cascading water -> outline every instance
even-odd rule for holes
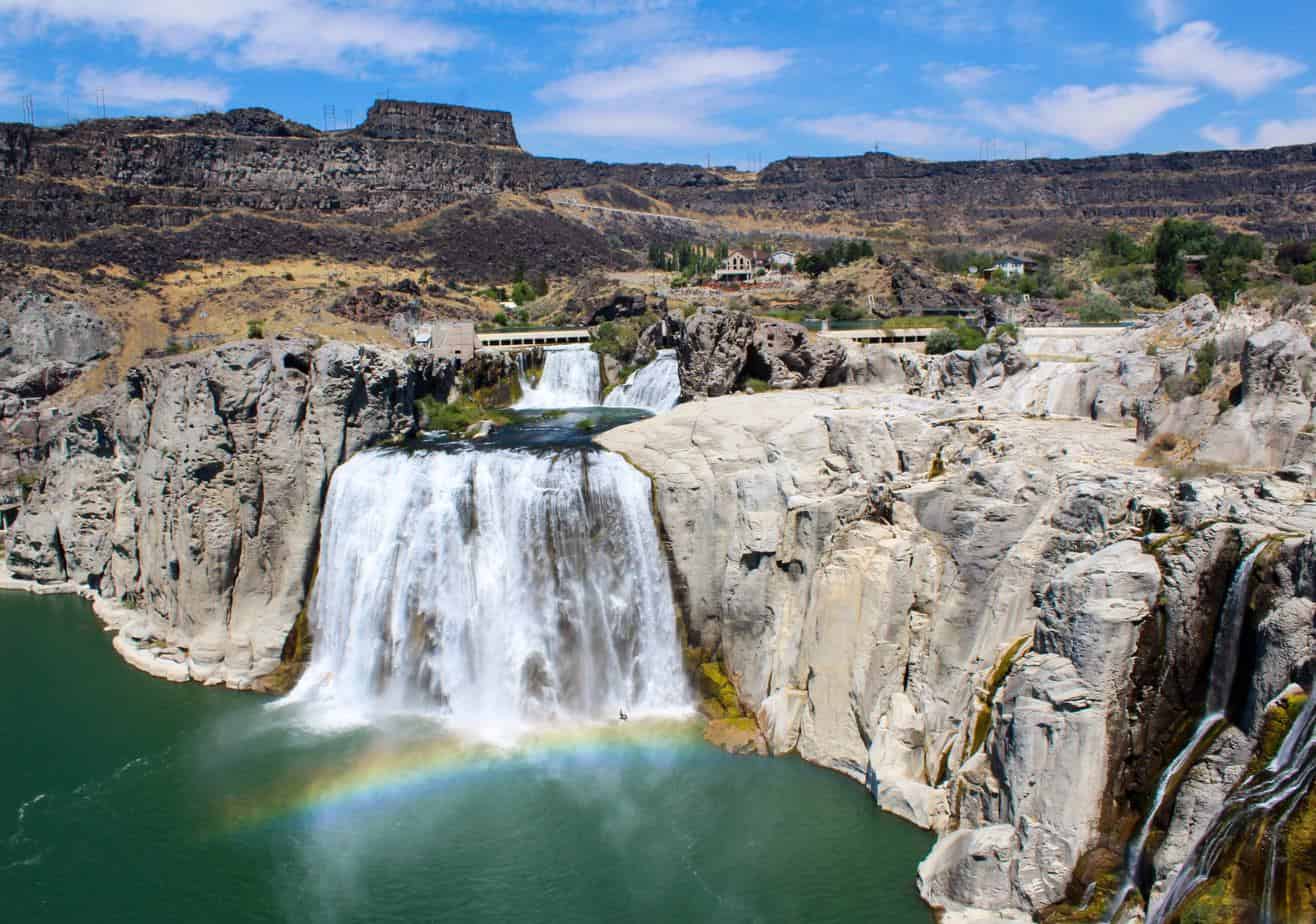
[[[612,391],[605,400],[605,406],[614,407],[634,408],[659,413],[673,409],[680,399],[680,386],[677,355],[673,349],[660,350],[654,360],[630,376],[626,382]]]
[[[616,717],[620,708],[638,714],[684,709],[688,701],[675,632],[676,621],[667,572],[661,561],[648,479],[618,456],[591,449],[546,454],[514,450],[441,452],[371,451],[340,466],[332,480],[324,518],[319,569],[309,617],[315,642],[311,664],[289,699],[326,705],[346,720],[363,711],[436,710],[457,727],[491,728],[547,719]]]
[[[522,369],[520,379],[523,396],[515,407],[521,409],[558,409],[596,406],[599,402],[601,383],[598,355],[585,346],[552,347],[545,350],[545,361],[539,381],[533,384]]]
[[[1271,829],[1266,859],[1266,874],[1261,904],[1262,924],[1274,921],[1274,879],[1280,863],[1281,836],[1285,823],[1316,781],[1316,696],[1311,696],[1289,731],[1279,751],[1266,767],[1229,795],[1205,833],[1192,850],[1160,901],[1151,908],[1147,924],[1161,924],[1171,918],[1187,897],[1212,877],[1227,849],[1252,828],[1271,819],[1278,819]]]
[[[1205,713],[1189,741],[1164,770],[1159,778],[1152,804],[1126,850],[1124,878],[1106,917],[1107,924],[1114,921],[1126,901],[1138,886],[1138,877],[1147,841],[1154,823],[1169,799],[1176,794],[1183,777],[1226,723],[1226,712],[1236,673],[1239,646],[1246,612],[1251,577],[1256,560],[1265,547],[1264,542],[1257,545],[1236,568],[1220,612],[1213,649]]]

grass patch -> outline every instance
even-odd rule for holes
[[[510,422],[511,416],[504,410],[486,407],[474,401],[463,399],[450,403],[446,403],[426,395],[416,401],[416,410],[423,428],[429,430],[443,430],[453,434],[462,434],[473,425],[487,419],[501,425]]]

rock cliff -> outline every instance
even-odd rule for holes
[[[118,630],[115,647],[136,666],[169,678],[250,687],[279,670],[309,587],[325,493],[333,470],[356,450],[415,429],[414,402],[420,395],[446,396],[455,370],[429,357],[330,343],[318,347],[299,341],[250,341],[133,369],[122,386],[76,406],[24,461],[40,473],[11,529],[8,564],[13,577],[45,584],[71,584],[92,591]]]
[[[793,752],[865,783],[881,806],[942,834],[920,871],[921,893],[950,920],[1063,920],[1098,913],[1117,891],[1128,839],[1150,804],[1161,774],[1189,739],[1213,671],[1219,612],[1242,551],[1270,542],[1261,580],[1276,589],[1251,605],[1227,724],[1154,822],[1156,853],[1130,908],[1162,889],[1258,749],[1266,706],[1294,682],[1310,686],[1316,661],[1315,595],[1300,578],[1312,565],[1312,451],[1267,421],[1280,401],[1311,410],[1300,372],[1311,344],[1286,321],[1224,319],[1200,300],[1175,312],[1157,329],[1123,333],[1103,356],[1034,364],[1008,341],[940,358],[869,349],[848,357],[852,388],[698,400],[663,416],[610,432],[600,440],[649,473],[694,657],[721,663],[773,753]],[[1241,432],[1232,418],[1262,415],[1242,429],[1272,449],[1250,460],[1254,473],[1180,470],[1148,458],[1150,430],[1138,441],[1139,414],[1187,401],[1165,382],[1182,373],[1204,338],[1227,339],[1237,333],[1249,358],[1240,403],[1207,419],[1186,439],[1209,453],[1217,434]],[[1237,368],[1222,361],[1205,388],[1225,387]],[[1282,420],[1302,416],[1283,404]]]

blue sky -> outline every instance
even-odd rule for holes
[[[1316,16],[1309,0],[1244,4],[1219,0],[1108,0],[1102,3],[1023,0],[922,0],[727,2],[684,0],[489,0],[429,3],[382,0],[0,0],[0,119],[21,119],[23,98],[31,95],[39,123],[93,115],[102,94],[109,114],[166,113],[261,105],[320,126],[330,104],[340,125],[360,118],[376,96],[443,101],[512,111],[523,146],[535,153],[601,159],[732,163],[745,167],[792,154],[843,154],[873,149],[935,159],[1183,150],[1316,142]]]

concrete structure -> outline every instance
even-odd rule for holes
[[[591,342],[591,335],[589,329],[566,329],[564,330],[531,330],[486,332],[478,334],[478,345],[480,349],[490,349],[502,352],[518,352],[538,347],[575,344],[587,344]]]
[[[474,322],[470,321],[449,321],[417,326],[411,331],[411,338],[414,346],[427,348],[438,356],[460,360],[466,360],[474,356],[479,345]]]

